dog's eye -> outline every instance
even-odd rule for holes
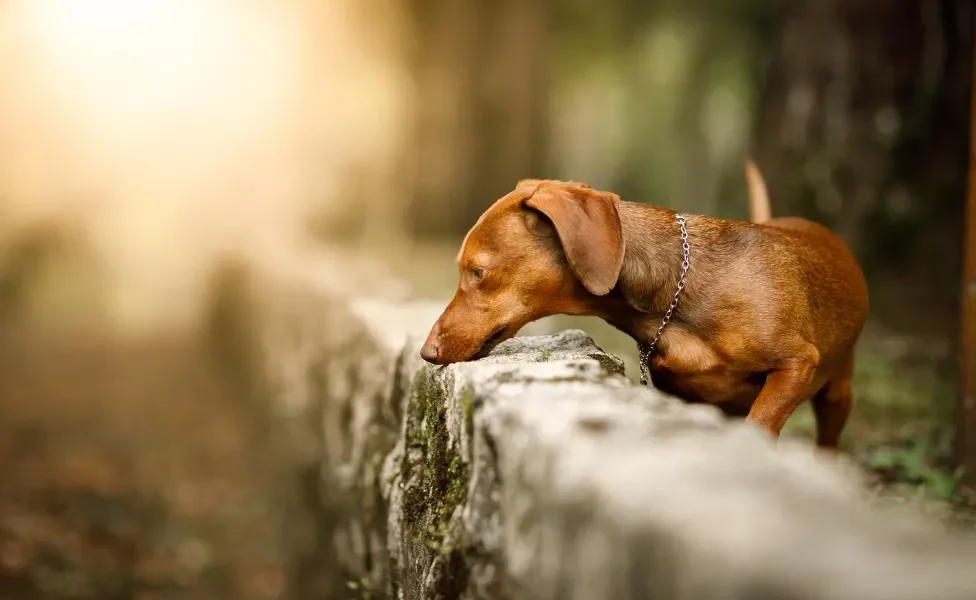
[[[484,270],[480,268],[475,268],[470,271],[475,278],[480,280],[483,276],[484,274]]]

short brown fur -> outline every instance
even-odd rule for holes
[[[818,426],[818,445],[835,448],[850,412],[854,349],[868,312],[868,294],[862,271],[844,243],[823,226],[798,218],[771,218],[763,176],[751,161],[746,161],[751,223],[686,214],[692,264],[676,311],[649,363],[653,385],[686,401],[714,404],[731,416],[744,416],[776,436],[799,404],[811,398]],[[421,353],[429,363],[446,364],[479,358],[530,322],[552,314],[596,315],[645,344],[653,338],[678,284],[683,256],[674,210],[622,201],[615,195],[575,182],[524,179],[508,194],[494,203],[467,234],[457,258],[460,276],[456,294],[431,331]]]

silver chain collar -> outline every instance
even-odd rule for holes
[[[685,279],[690,266],[690,248],[686,226],[686,219],[682,214],[676,213],[675,218],[679,226],[684,256],[682,264],[682,270],[676,290],[671,301],[670,305],[654,338],[648,345],[638,341],[640,376],[640,382],[643,386],[648,384],[648,371],[649,359],[654,352],[665,328],[669,322],[678,303],[679,297],[685,286]]]

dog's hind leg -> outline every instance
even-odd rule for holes
[[[817,445],[826,448],[837,448],[841,434],[848,420],[851,410],[853,397],[852,390],[853,366],[853,355],[847,359],[844,367],[837,376],[826,383],[815,395],[812,400],[812,404],[817,426]]]

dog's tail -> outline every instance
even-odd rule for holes
[[[751,158],[747,158],[745,162],[745,172],[749,193],[749,211],[750,221],[754,223],[763,223],[767,221],[771,218],[771,209],[766,185],[763,177],[758,167]]]

